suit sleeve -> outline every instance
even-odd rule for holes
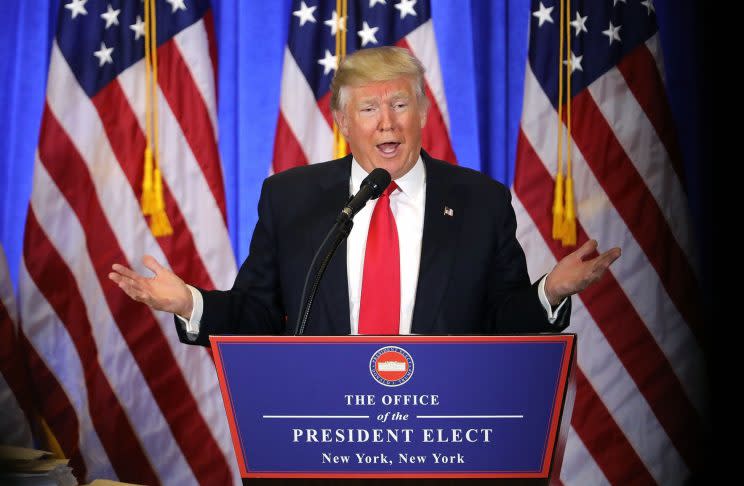
[[[547,314],[538,297],[538,286],[540,279],[530,286],[524,252],[516,237],[517,221],[511,202],[511,194],[506,187],[499,185],[499,193],[494,221],[495,243],[489,272],[488,309],[487,319],[492,333],[516,333],[559,332],[569,325],[571,306],[570,298],[560,311],[555,322],[550,323]]]
[[[209,335],[242,334],[280,334],[284,332],[285,322],[280,290],[276,239],[271,187],[268,179],[263,185],[258,206],[259,216],[250,245],[249,255],[241,267],[232,288],[226,291],[199,289],[203,297],[204,303],[203,313],[198,334],[195,339],[188,337],[182,325],[176,322],[176,327],[180,340],[185,343],[209,346]]]

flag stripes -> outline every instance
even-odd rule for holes
[[[579,2],[570,18],[589,16],[588,31],[579,32],[576,25],[567,28],[572,38],[572,58],[580,67],[565,74],[572,76],[571,125],[572,169],[577,215],[577,246],[596,238],[602,250],[619,245],[623,254],[602,279],[575,297],[571,325],[566,331],[578,333],[577,397],[561,477],[563,484],[680,484],[701,467],[700,444],[709,427],[705,378],[703,327],[698,311],[698,276],[696,246],[691,235],[681,157],[665,94],[664,78],[653,11],[637,11],[611,2],[591,3]],[[539,21],[537,13],[554,6],[553,19],[557,19],[559,7],[552,2],[532,4],[530,56],[525,73],[523,113],[518,139],[513,198],[518,224],[518,239],[525,249],[530,275],[534,278],[551,270],[557,261],[573,250],[552,239],[552,210],[559,130],[568,138],[566,110],[560,127],[557,115],[557,52],[549,39],[557,40],[557,27]],[[620,22],[619,12],[625,12],[619,38],[608,42],[609,30],[600,33],[601,16],[606,14],[616,27]]]
[[[237,272],[227,230],[223,179],[217,147],[216,62],[213,21],[208,1],[194,0],[181,9],[157,3],[159,142],[165,209],[174,231],[172,236],[154,238],[140,207],[145,144],[145,89],[143,38],[136,35],[135,16],[142,17],[141,2],[124,2],[116,36],[100,20],[100,4],[86,4],[87,13],[72,19],[69,9],[60,9],[59,31],[52,45],[46,103],[43,114],[26,233],[20,288],[23,338],[27,340],[36,393],[44,389],[39,409],[71,461],[79,481],[106,478],[145,484],[240,484],[240,480],[213,364],[207,349],[180,344],[171,315],[155,312],[132,301],[107,277],[114,262],[143,271],[140,261],[148,253],[191,283],[207,289],[229,287]],[[112,63],[92,55],[102,43],[111,49]]]

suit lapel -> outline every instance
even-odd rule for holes
[[[433,160],[422,149],[422,158],[426,166],[426,197],[420,266],[412,324],[412,333],[429,334],[434,328],[442,299],[451,275],[462,218],[458,218],[464,208],[466,195],[460,187],[452,184],[451,174],[443,162]],[[337,334],[344,335],[350,333],[350,317],[347,270],[347,248],[345,240],[339,247],[328,266],[315,306],[325,306],[329,327]],[[316,212],[322,216],[312,230],[313,253],[317,250],[349,196],[349,184],[351,165],[351,156],[346,156],[319,184],[322,194]],[[452,215],[445,214],[445,208],[451,210]]]
[[[350,317],[346,257],[347,259],[346,240],[339,247],[329,263],[323,278],[315,306],[323,305],[326,309],[327,324],[336,334],[345,335],[350,333]],[[333,170],[329,177],[322,180],[320,185],[323,196],[320,205],[317,209],[318,213],[323,215],[320,224],[316,225],[313,232],[313,253],[319,248],[324,238],[335,222],[337,216],[349,197],[349,187],[351,160],[350,155],[340,161],[339,166]]]
[[[443,162],[434,161],[422,150],[422,158],[426,165],[426,176],[427,180],[423,235],[419,273],[411,332],[419,334],[428,334],[433,330],[445,290],[451,274],[462,217],[456,217],[463,212],[465,194],[452,184],[452,180]]]

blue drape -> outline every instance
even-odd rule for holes
[[[5,250],[13,282],[17,284],[17,270],[22,250],[23,230],[31,189],[34,159],[45,92],[50,43],[55,27],[57,3],[38,0],[27,1],[15,0],[8,2],[0,2],[0,45],[4,54],[0,63],[0,145],[0,240]]]
[[[512,181],[527,47],[527,31],[531,16],[529,0],[431,0],[434,24],[451,123],[452,140],[459,164],[481,170],[508,184]],[[219,98],[220,148],[224,169],[230,235],[238,262],[245,258],[256,217],[256,205],[261,183],[270,169],[277,115],[284,44],[291,10],[288,1],[213,0],[219,53]],[[32,170],[46,83],[46,70],[59,0],[6,0],[0,3],[0,45],[4,54],[0,66],[0,237],[7,254],[15,283],[22,249],[23,228],[31,188]],[[683,149],[693,215],[700,235],[707,235],[706,213],[710,168],[705,163],[702,129],[701,33],[694,0],[656,2],[666,66],[669,94]],[[707,249],[707,239],[702,240],[703,251]]]

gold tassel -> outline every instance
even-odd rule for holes
[[[337,125],[334,122],[334,158],[341,158],[347,155],[346,142]]]
[[[157,87],[158,83],[157,72],[158,65],[157,56],[157,45],[155,0],[145,0],[145,70],[146,92],[145,101],[146,107],[146,132],[147,144],[145,150],[145,164],[143,180],[143,188],[141,201],[143,214],[150,217],[150,227],[152,234],[156,237],[172,235],[173,230],[165,211],[159,154],[158,111]]]
[[[173,231],[166,212],[165,211],[162,184],[162,177],[159,168],[154,169],[155,210],[151,216],[150,227],[152,232],[155,237],[167,236],[172,235]]]
[[[552,235],[553,239],[561,241],[563,246],[576,246],[576,220],[572,174],[572,160],[571,107],[572,103],[571,78],[572,72],[571,57],[571,44],[570,27],[566,28],[570,23],[570,0],[560,0],[559,51],[558,96],[557,121],[558,130],[557,143],[557,167],[552,212],[553,218]],[[564,92],[564,75],[566,79],[565,106],[566,110],[566,147],[565,151],[566,171],[565,177],[563,171],[564,151],[562,145],[564,130],[563,120]],[[567,56],[565,68],[563,63],[564,53],[564,40],[566,45]]]
[[[158,210],[151,216],[150,227],[153,236],[158,237],[168,236],[172,235],[173,231],[168,218],[166,212],[162,210]]]
[[[155,210],[155,195],[153,185],[153,159],[151,150],[148,146],[145,150],[144,165],[144,174],[143,178],[141,199],[142,211],[144,215],[152,215]]]
[[[65,455],[56,437],[47,423],[44,418],[39,415],[38,418],[38,424],[40,425],[46,446],[58,459],[65,459]]]
[[[335,40],[337,69],[346,54],[346,26],[342,24],[347,15],[347,0],[336,0],[336,10],[338,17],[338,22]],[[334,158],[340,158],[347,155],[347,144],[337,125],[334,120],[333,128],[334,144]]]
[[[566,110],[567,118],[567,135],[566,139],[567,155],[566,185],[565,192],[565,214],[561,239],[563,247],[576,245],[576,219],[572,173],[572,147],[573,143],[571,114],[572,110],[572,93],[571,84],[573,67],[571,61],[572,50],[571,49],[571,33],[569,27],[566,38],[567,48],[567,66],[566,70],[567,74]],[[570,20],[571,0],[567,0],[565,8],[565,23],[570,25]]]
[[[564,194],[563,187],[564,183],[563,179],[563,175],[560,171],[556,176],[554,194],[554,201],[552,210],[553,218],[553,224],[552,235],[553,239],[561,239],[564,231]]]
[[[569,246],[575,246],[577,237],[576,234],[576,220],[573,185],[573,181],[570,172],[566,180],[565,216],[561,240],[564,247]]]
[[[554,198],[552,210],[553,219],[552,232],[552,238],[558,240],[562,238],[564,227],[564,187],[563,164],[563,155],[562,138],[563,134],[562,113],[563,105],[562,100],[564,71],[562,62],[564,50],[565,27],[564,16],[559,13],[559,48],[558,71],[558,92],[557,125],[558,129],[557,138],[557,168],[554,189]],[[565,0],[561,0],[560,7],[560,13],[565,7]]]

